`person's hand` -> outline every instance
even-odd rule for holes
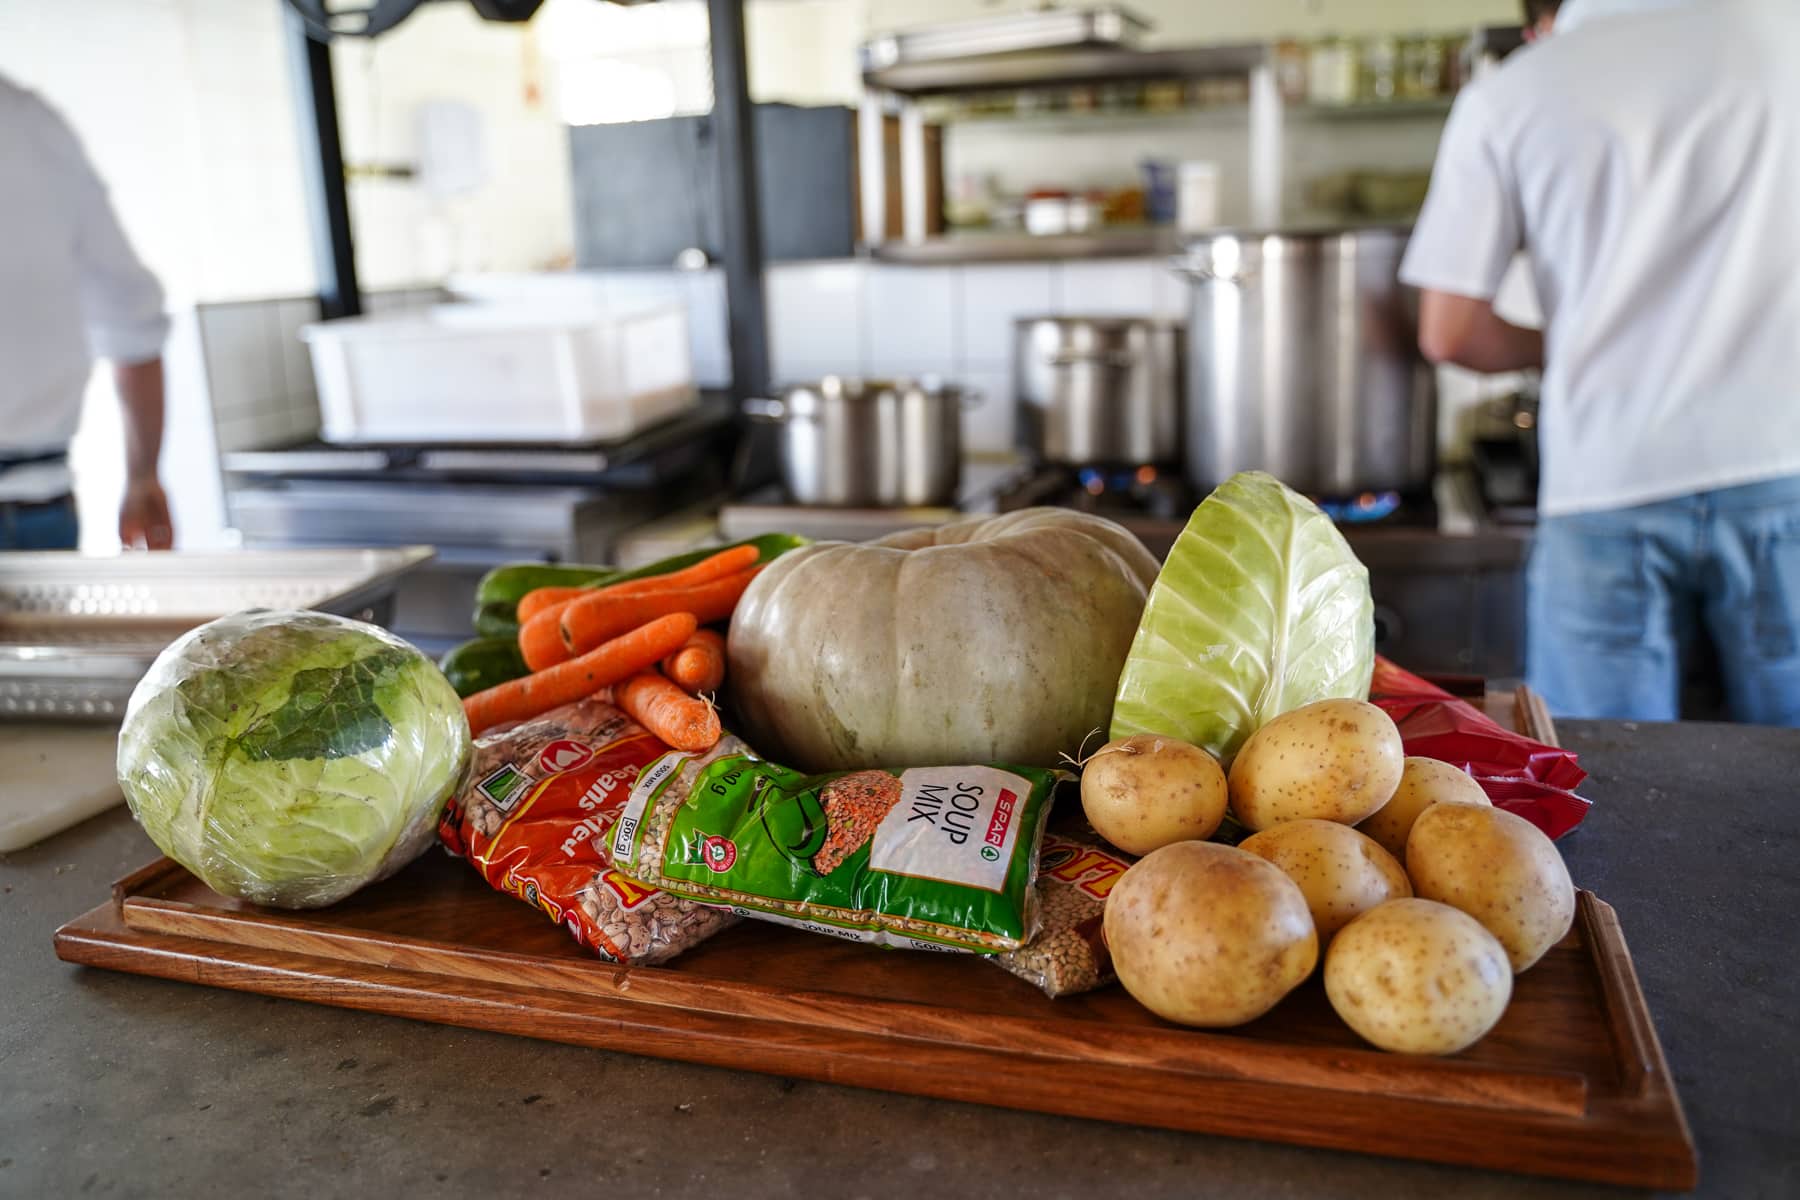
[[[120,510],[119,535],[124,549],[168,550],[172,547],[173,533],[167,498],[159,481],[153,478],[128,482]]]

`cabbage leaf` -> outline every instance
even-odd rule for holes
[[[1146,732],[1175,737],[1207,749],[1228,763],[1249,734],[1275,716],[1321,698],[1367,698],[1373,665],[1373,613],[1367,572],[1332,522],[1313,503],[1263,472],[1244,472],[1225,482],[1192,513],[1153,587],[1118,685],[1110,733],[1115,738]]]

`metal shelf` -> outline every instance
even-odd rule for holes
[[[1204,106],[1187,106],[1170,110],[1048,110],[1019,113],[962,113],[927,109],[926,117],[934,123],[958,126],[1012,126],[1061,132],[1108,131],[1180,120],[1190,124],[1245,124],[1248,112],[1247,102]],[[1290,103],[1283,106],[1284,116],[1291,120],[1332,122],[1343,121],[1421,119],[1444,116],[1451,110],[1451,97],[1424,100],[1403,100],[1333,105]]]
[[[868,71],[862,76],[866,87],[910,97],[1011,88],[1090,83],[1204,78],[1225,75],[1243,75],[1269,62],[1268,46],[1256,44],[1148,51],[1094,47],[1077,47],[1063,50],[1020,52],[898,64]]]
[[[1181,239],[1169,228],[1140,227],[1075,234],[1036,236],[1020,232],[969,231],[915,242],[889,241],[870,248],[876,260],[901,264],[930,265],[983,262],[1053,261],[1084,259],[1150,257],[1178,252]]]

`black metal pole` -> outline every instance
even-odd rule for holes
[[[722,216],[720,255],[725,275],[734,400],[762,393],[771,383],[768,354],[763,281],[764,263],[756,169],[755,129],[748,87],[743,0],[708,0],[713,94],[712,118]]]
[[[319,292],[321,316],[326,319],[357,315],[361,310],[329,46],[310,37],[297,12],[284,5],[290,56],[290,80],[297,110],[300,157]]]

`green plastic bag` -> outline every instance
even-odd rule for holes
[[[613,859],[640,883],[745,915],[863,942],[910,948],[995,953],[1016,949],[1036,932],[1038,920],[1035,880],[1038,848],[1059,771],[1015,766],[963,766],[860,771],[811,776],[754,758],[736,738],[728,737],[703,757],[671,752],[641,772],[613,833]]]

